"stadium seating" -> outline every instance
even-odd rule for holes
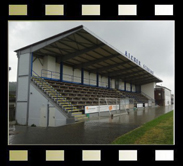
[[[105,97],[108,98],[126,98],[124,97],[132,98],[134,99],[136,103],[144,103],[148,102],[148,99],[146,97],[139,93],[135,93],[131,92],[121,91],[114,89],[109,89],[98,87],[84,85],[71,83],[55,81],[51,80],[46,80],[47,82],[61,94],[78,109],[80,110],[84,110],[84,107],[87,106],[98,105],[98,102],[99,98]],[[110,105],[111,104],[115,104],[115,101],[111,101]],[[100,104],[106,104],[103,100],[103,103],[101,102]]]
[[[32,81],[45,93],[51,98],[67,113],[75,118],[75,121],[84,120],[88,118],[84,113],[85,106],[95,106],[99,104],[99,98],[126,98],[126,97],[134,99],[135,104],[136,103],[147,103],[148,99],[140,93],[128,92],[115,89],[110,89],[99,87],[84,85],[72,83],[62,82],[50,80],[46,80],[42,78],[38,77],[32,77]],[[110,100],[109,99],[108,104],[116,104],[116,100]],[[105,106],[106,102],[105,100],[101,100],[100,104]]]
[[[125,91],[120,91],[121,94],[127,96],[125,97],[134,98],[137,103],[148,103],[148,99],[140,93],[129,92]]]
[[[89,86],[76,84],[70,83],[47,80],[48,83],[53,87],[60,93],[69,101],[75,106],[79,109],[84,110],[84,106],[88,105],[92,106],[93,105],[98,105],[98,99],[103,97],[112,98],[118,98],[123,96],[122,94],[116,93],[116,91],[112,89],[108,89],[104,88]],[[109,103],[112,104],[114,103]],[[104,102],[103,104],[105,104]]]

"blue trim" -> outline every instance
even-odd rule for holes
[[[99,87],[99,74],[97,72],[96,77],[96,86]]]
[[[45,77],[40,77],[48,80],[60,81],[59,80],[61,79],[57,79]]]
[[[110,77],[108,77],[108,89],[110,89]]]
[[[132,93],[132,83],[130,83],[130,90]]]
[[[84,84],[83,84],[76,82],[66,81],[64,80],[61,82],[72,83],[80,85],[84,85],[88,86],[97,87],[96,85]],[[45,79],[48,80],[60,81],[60,79],[57,79],[45,77],[40,77]],[[97,86],[100,88],[106,89],[109,87],[105,87]],[[108,89],[112,89],[114,88],[110,88]]]
[[[60,62],[60,80],[62,83],[63,79],[63,62]]]
[[[108,89],[108,87],[104,87],[98,86],[100,88]]]
[[[81,85],[81,83],[69,81],[62,80],[62,82],[73,83]]]
[[[31,78],[32,76],[33,64],[33,53],[31,53]]]
[[[96,85],[84,84],[83,85],[89,86],[96,87]]]
[[[81,83],[83,86],[84,82],[84,69],[82,67],[81,72]]]

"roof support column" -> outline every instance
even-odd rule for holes
[[[97,72],[96,77],[96,86],[99,87],[99,74]]]
[[[33,65],[33,53],[31,53],[31,77],[32,77]]]
[[[64,81],[63,80],[63,62],[60,62],[60,82]]]
[[[126,91],[126,81],[124,81],[124,91]]]
[[[109,90],[111,86],[110,85],[110,77],[108,75],[108,88]]]
[[[132,83],[130,83],[130,90],[132,93]]]
[[[81,83],[83,86],[84,82],[84,69],[82,67],[81,72]]]

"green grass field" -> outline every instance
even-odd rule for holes
[[[167,113],[163,115],[162,115],[155,119],[130,132],[117,138],[117,139],[112,142],[112,144],[171,144],[172,146],[173,142],[173,111],[171,111]]]

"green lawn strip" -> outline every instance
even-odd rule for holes
[[[173,144],[173,111],[172,111],[162,115],[155,119],[149,122],[134,130],[119,137],[111,143],[114,144]]]

